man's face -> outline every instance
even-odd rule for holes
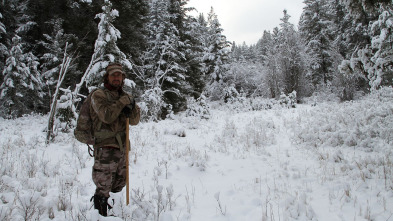
[[[108,80],[110,85],[116,88],[117,88],[121,87],[123,80],[123,74],[119,72],[116,72],[108,76]]]

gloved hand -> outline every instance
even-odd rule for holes
[[[131,112],[135,107],[135,99],[134,99],[131,97],[129,97],[130,101],[130,104],[127,104],[122,110],[122,112],[127,116],[125,117],[129,117],[131,113]]]
[[[131,105],[127,105],[122,109],[122,113],[124,113],[127,118],[130,117],[132,109],[131,110]]]
[[[131,104],[131,101],[133,98],[127,94],[123,95],[119,98],[119,100],[120,102],[125,105]]]

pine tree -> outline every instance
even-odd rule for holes
[[[38,45],[46,50],[43,50],[44,54],[41,55],[40,60],[41,62],[40,69],[42,73],[42,77],[46,84],[48,88],[48,93],[45,100],[46,103],[50,103],[56,89],[59,77],[58,75],[60,71],[61,65],[63,59],[64,53],[62,49],[69,51],[73,48],[73,44],[68,44],[68,42],[72,42],[76,39],[76,35],[68,34],[64,33],[64,29],[62,27],[63,23],[64,23],[62,19],[57,19],[47,22],[53,24],[53,29],[52,33],[48,34],[43,34],[46,40],[39,41]],[[77,73],[75,66],[68,67],[69,73]],[[68,74],[66,79],[71,78],[76,76],[68,76]],[[65,87],[68,87],[67,80],[66,80]],[[67,44],[67,48],[65,48]]]
[[[208,14],[207,24],[208,30],[206,40],[206,44],[204,50],[203,60],[204,64],[204,72],[207,78],[206,80],[209,82],[208,91],[210,98],[214,100],[222,99],[224,98],[223,89],[227,87],[227,86],[223,80],[225,74],[229,68],[229,56],[231,45],[226,39],[225,35],[222,34],[223,30],[215,13],[213,7]]]
[[[331,50],[333,38],[330,31],[329,27],[331,24],[330,17],[327,13],[327,0],[305,0],[306,7],[305,7],[300,20],[299,30],[303,39],[305,40],[308,53],[310,58],[314,58],[309,63],[309,69],[311,73],[312,81],[315,86],[319,84],[325,85],[329,83],[332,79],[331,73],[333,61],[332,62]]]
[[[200,13],[197,18],[197,22],[196,26],[194,30],[194,34],[197,34],[202,47],[202,49],[206,48],[208,44],[208,33],[209,29],[208,27],[208,23],[203,13]]]
[[[267,48],[267,50],[266,54],[267,54],[266,58],[264,62],[264,66],[266,67],[266,84],[269,91],[269,94],[271,98],[278,98],[283,90],[282,87],[281,83],[282,81],[282,77],[279,71],[279,59],[280,57],[278,43],[279,45],[279,30],[277,27],[273,29],[272,38],[267,44],[271,46]]]
[[[263,34],[261,39],[259,39],[256,45],[256,55],[258,60],[263,63],[266,59],[267,53],[269,46],[270,41],[271,43],[272,37],[270,31],[266,31],[266,29]]]
[[[186,75],[186,80],[190,86],[188,90],[187,94],[191,96],[195,99],[198,99],[204,91],[206,87],[205,75],[204,71],[204,63],[202,62],[203,56],[203,52],[205,44],[205,38],[207,31],[206,22],[202,13],[196,18],[188,17],[186,21],[187,27],[187,36],[188,40],[186,41],[188,46],[187,49],[188,53],[186,53],[186,66],[185,66],[187,70]]]
[[[279,43],[278,47],[279,53],[279,70],[281,73],[284,87],[282,92],[288,94],[295,91],[299,94],[299,90],[301,89],[301,84],[306,82],[300,82],[305,78],[301,75],[304,75],[305,69],[302,55],[304,54],[302,50],[303,46],[297,31],[294,29],[294,25],[289,22],[290,15],[284,9],[284,16],[281,20],[280,27],[281,27],[279,35]]]
[[[121,63],[126,70],[131,70],[132,66],[130,62],[127,58],[125,54],[118,48],[117,44],[117,40],[121,38],[121,34],[119,30],[113,25],[115,18],[119,16],[118,11],[112,8],[112,4],[109,0],[105,0],[105,2],[102,8],[102,13],[97,14],[96,17],[100,19],[98,26],[98,36],[95,45],[94,53],[91,59],[91,68],[87,70],[86,77],[86,83],[88,87],[95,87],[99,86],[102,82],[103,76],[105,73],[105,69],[109,63],[113,62],[117,62]]]
[[[89,64],[85,72],[80,81],[76,86],[74,90],[74,96],[78,96],[79,92],[85,83],[87,87],[96,88],[101,84],[105,73],[105,69],[109,63],[114,62],[121,63],[126,70],[131,70],[132,66],[130,62],[127,58],[125,54],[118,48],[117,44],[117,40],[120,39],[121,35],[120,31],[114,27],[113,22],[115,18],[119,15],[117,10],[113,9],[112,11],[112,4],[109,0],[105,0],[105,2],[102,8],[102,12],[95,16],[100,19],[98,26],[98,35],[94,45],[95,46],[94,51]],[[131,85],[132,81],[127,84]]]
[[[24,54],[22,50],[21,39],[19,36],[14,36],[12,43],[12,47],[8,56],[5,67],[2,73],[4,77],[4,81],[0,87],[1,92],[0,99],[1,110],[0,115],[5,118],[11,118],[20,117],[24,114],[28,114],[40,108],[40,104],[39,99],[43,98],[41,93],[42,85],[36,69],[36,59],[31,53]]]
[[[15,35],[17,35],[16,31],[20,22],[19,20],[20,8],[19,6],[20,2],[19,0],[10,1],[12,0],[8,0],[6,1],[0,1],[0,24],[1,22],[0,29],[0,71],[4,70],[6,60],[9,55],[9,52],[12,47],[12,40]],[[0,84],[2,84],[4,79],[2,74],[0,74]]]
[[[226,36],[222,34],[223,30],[215,13],[212,7],[208,15],[208,32],[207,43],[203,60],[206,64],[206,68],[205,73],[210,77],[210,81],[216,82],[220,81],[227,70],[228,57],[230,46],[230,42],[226,41]]]
[[[393,84],[393,23],[393,5],[392,5],[383,11],[379,17],[378,21],[376,21],[372,24],[371,29],[372,39],[371,46],[374,51],[374,53],[371,59],[372,63],[374,64],[372,68],[369,69],[368,73],[369,73],[368,77],[370,81],[370,86],[374,89],[378,88],[381,86],[392,86]]]
[[[186,116],[192,117],[196,117],[202,119],[209,119],[210,117],[210,107],[208,103],[207,104],[207,99],[202,93],[201,96],[195,100],[195,99],[191,97],[188,102],[186,113]]]
[[[113,25],[113,21],[118,15],[118,11],[113,9],[110,0],[106,0],[102,8],[102,13],[97,14],[96,18],[100,19],[98,26],[98,36],[95,45],[94,53],[91,58],[90,64],[84,74],[72,93],[71,93],[69,88],[61,90],[65,93],[60,98],[59,102],[60,104],[56,112],[56,118],[65,123],[64,131],[76,125],[70,125],[71,124],[75,124],[76,112],[75,114],[77,104],[80,100],[80,91],[83,85],[91,89],[97,88],[102,83],[105,72],[105,69],[109,63],[114,62],[121,63],[126,70],[130,70],[132,68],[131,64],[124,53],[118,49],[116,42],[120,37],[120,33]],[[125,85],[130,87],[135,85],[132,81],[126,81]]]
[[[328,28],[328,32],[333,40],[330,47],[329,53],[332,63],[330,70],[332,78],[330,89],[343,101],[348,100],[352,100],[354,94],[356,90],[356,86],[358,79],[347,75],[343,75],[339,70],[339,66],[346,57],[350,56],[353,51],[353,40],[358,38],[362,36],[362,32],[352,29],[352,19],[348,16],[348,12],[343,5],[340,0],[327,0],[326,13],[329,18]]]
[[[253,62],[253,63],[257,61],[257,50],[255,45],[248,46],[244,41],[241,46],[233,46],[231,52],[232,50],[231,56],[232,54],[231,59],[236,58],[235,60],[242,63]]]
[[[361,2],[353,0],[342,1],[349,12],[349,16],[354,20],[358,27],[362,27],[366,35],[363,41],[359,40],[357,46],[353,50],[352,56],[347,60],[345,60],[341,63],[340,68],[341,72],[348,75],[353,75],[360,78],[369,81],[369,85],[372,89],[376,89],[384,85],[392,85],[392,78],[391,47],[392,37],[391,24],[393,7],[391,2],[381,0],[377,1],[367,1]]]
[[[198,37],[194,35],[194,25],[196,22],[195,18],[191,17],[188,13],[194,9],[186,7],[188,0],[169,0],[168,11],[170,18],[170,22],[178,32],[174,32],[178,37],[178,43],[174,45],[180,58],[177,62],[180,67],[184,70],[183,73],[184,78],[178,78],[177,82],[164,81],[163,86],[163,90],[174,88],[180,92],[178,93],[165,93],[164,97],[167,103],[171,104],[171,108],[175,113],[186,109],[187,101],[187,96],[192,96],[199,97],[203,89],[203,85],[201,80],[203,76],[200,66],[199,57],[199,47],[200,43]]]
[[[149,33],[148,38],[148,48],[144,56],[144,70],[143,76],[140,76],[145,85],[145,92],[143,96],[145,104],[144,110],[149,113],[147,117],[153,120],[157,120],[165,117],[166,113],[162,111],[168,107],[168,101],[163,100],[166,93],[173,93],[179,97],[179,88],[183,85],[185,78],[184,74],[186,69],[180,64],[185,57],[183,52],[176,50],[179,48],[179,44],[183,44],[180,39],[178,30],[175,25],[171,22],[172,16],[169,12],[169,2],[166,0],[156,0],[151,2],[150,6],[149,23],[147,27]]]
[[[233,42],[232,45],[230,57],[231,62],[237,62],[241,60],[242,58],[242,53],[241,48],[235,43],[237,42]]]

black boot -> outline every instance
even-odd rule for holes
[[[97,195],[96,195],[93,196],[94,200],[94,208],[98,210],[100,215],[105,216],[106,218],[107,214],[108,205],[107,201],[108,199],[109,198]]]

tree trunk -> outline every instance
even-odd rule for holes
[[[52,102],[50,112],[47,129],[47,133],[46,144],[48,144],[53,136],[54,117],[56,112],[57,100],[58,94],[62,83],[69,66],[72,59],[73,58],[67,57],[66,51],[68,44],[67,42],[65,49],[63,61],[61,65],[61,68],[59,74],[59,78],[57,84],[55,93],[54,93]]]

